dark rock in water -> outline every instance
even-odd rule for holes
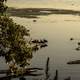
[[[80,42],[78,42],[78,45],[80,45]]]
[[[37,40],[32,40],[32,43],[39,43],[39,41]]]
[[[35,51],[39,50],[39,48],[36,44],[33,48],[34,52]]]
[[[33,22],[36,22],[36,20],[33,20]]]
[[[49,42],[45,39],[43,39],[44,42]]]
[[[77,50],[78,52],[80,49],[79,47],[75,49]]]
[[[66,64],[80,64],[80,60],[75,60],[77,61],[71,61]]]
[[[70,38],[70,40],[74,40],[74,38]]]
[[[40,47],[41,48],[49,46],[46,44],[42,44]]]
[[[46,43],[42,40],[40,40],[39,43]]]

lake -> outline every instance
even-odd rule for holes
[[[55,70],[58,69],[59,71],[59,80],[64,80],[66,77],[71,76],[71,80],[80,80],[80,65],[68,65],[67,62],[69,61],[76,60],[80,59],[80,52],[75,50],[76,46],[77,47],[76,43],[77,45],[78,40],[74,41],[70,41],[70,38],[73,37],[76,39],[80,39],[80,16],[68,15],[64,15],[58,14],[60,15],[53,14],[55,15],[44,16],[40,16],[40,18],[34,20],[38,20],[35,22],[33,22],[34,19],[21,18],[17,17],[13,17],[13,19],[15,22],[20,24],[26,26],[26,28],[30,29],[31,37],[34,39],[44,39],[44,38],[48,40],[48,47],[44,48],[40,50],[35,53],[34,54],[34,55],[31,61],[31,65],[29,66],[34,67],[40,67],[45,69],[45,68],[47,57],[50,57],[50,64],[49,62],[50,66],[50,70],[49,72],[52,78],[55,74]],[[1,69],[3,69],[3,66],[4,64],[5,65],[3,60],[1,60],[0,63],[3,64],[0,68]],[[41,72],[44,73],[44,72],[45,71]],[[5,66],[4,68],[6,68]],[[28,80],[30,80],[29,78]]]

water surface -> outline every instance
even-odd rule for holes
[[[66,64],[67,62],[72,60],[76,60],[80,59],[80,52],[75,51],[76,45],[77,47],[76,43],[79,41],[70,41],[70,38],[73,37],[77,39],[80,39],[80,16],[66,15],[59,15],[61,14],[57,15],[56,14],[54,15],[44,16],[40,16],[40,18],[35,20],[37,20],[37,22],[33,22],[33,19],[21,18],[17,17],[13,17],[13,18],[15,22],[20,24],[26,26],[26,28],[30,29],[31,37],[35,39],[35,38],[42,39],[44,38],[48,40],[48,47],[42,49],[35,53],[31,61],[31,65],[29,66],[34,67],[41,67],[45,69],[46,61],[47,57],[50,57],[50,71],[51,77],[54,77],[55,73],[55,70],[58,69],[59,71],[59,80],[63,80],[65,78],[69,76],[71,76],[72,80],[80,80],[80,65],[68,65]],[[6,64],[5,63],[3,58],[0,58],[0,69],[4,69],[8,68]],[[33,78],[31,77],[27,78],[30,80],[29,78]],[[44,72],[45,71],[41,72],[44,73]]]
[[[70,39],[72,37],[77,38],[75,39],[79,39],[80,37],[80,18],[79,16],[67,15],[50,15],[48,16],[41,16],[41,18],[37,19],[36,18],[37,22],[33,22],[33,19],[21,18],[15,17],[13,18],[15,22],[16,22],[25,26],[26,26],[26,28],[30,29],[31,37],[41,39],[46,38],[48,41],[48,47],[40,50],[34,54],[34,56],[32,60],[31,61],[31,66],[34,67],[41,67],[45,69],[45,66],[47,57],[50,57],[50,73],[53,78],[56,69],[60,70],[59,71],[59,80],[63,80],[65,78],[69,76],[71,76],[72,80],[80,80],[80,65],[68,65],[66,64],[68,61],[80,59],[80,52],[75,51],[77,41],[75,41],[71,42]]]

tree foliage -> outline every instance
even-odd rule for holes
[[[3,3],[7,2],[7,0],[0,0],[0,14],[1,14],[5,13],[8,7]]]
[[[1,13],[0,18],[0,56],[6,57],[5,58],[6,62],[6,64],[7,62],[14,73],[14,67],[17,66],[16,70],[18,67],[23,67],[23,68],[28,65],[29,65],[29,61],[33,56],[32,52],[33,54],[33,52],[38,50],[40,48],[47,46],[46,42],[48,41],[44,39],[45,40],[36,40],[36,39],[34,40],[30,39],[30,35],[29,30],[27,30],[24,26],[14,23],[12,19],[8,16],[5,14],[7,7],[5,4],[5,2],[8,0],[0,0],[0,15]],[[27,37],[27,39],[24,38]]]

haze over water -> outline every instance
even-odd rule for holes
[[[69,9],[80,10],[80,0],[8,0],[8,6],[20,8],[24,8],[22,7],[27,8],[27,7],[30,8],[58,8],[62,9],[60,8],[65,9]]]

